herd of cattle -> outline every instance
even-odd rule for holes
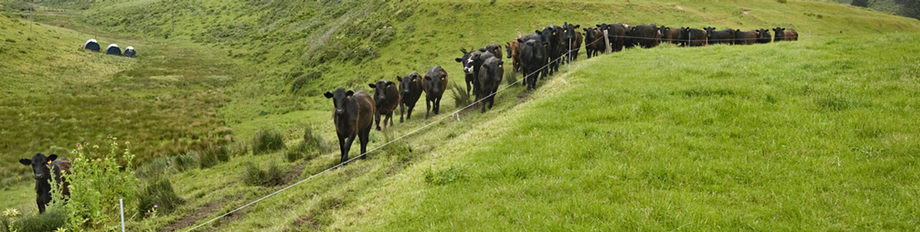
[[[130,46],[126,47],[123,54],[118,45],[114,44],[109,44],[105,50],[107,55],[126,56],[124,57],[136,58],[136,52],[134,48]],[[84,49],[96,52],[100,52],[100,45],[95,39],[91,39],[85,42],[83,47]]]
[[[593,27],[583,28],[584,34],[577,30],[581,26],[565,23],[561,26],[551,25],[506,43],[504,49],[508,58],[512,59],[512,71],[523,74],[527,92],[536,89],[536,79],[542,79],[557,72],[561,63],[575,61],[583,44],[589,59],[602,51],[617,52],[625,48],[638,47],[649,48],[657,46],[663,42],[669,42],[681,46],[705,46],[710,44],[747,45],[777,41],[798,41],[798,34],[795,30],[778,27],[772,29],[774,35],[771,39],[770,30],[762,29],[747,31],[728,29],[716,31],[712,26],[700,29],[686,27],[674,28],[652,24],[632,26],[623,23],[609,24],[598,24]],[[350,148],[356,137],[360,140],[361,155],[365,153],[370,131],[375,121],[377,130],[381,130],[380,121],[384,116],[383,127],[393,124],[392,117],[398,105],[400,109],[400,122],[404,122],[403,115],[407,107],[406,121],[410,118],[412,111],[422,92],[426,93],[426,120],[430,113],[439,114],[440,101],[447,86],[448,74],[441,66],[434,66],[422,77],[416,71],[397,79],[400,85],[384,79],[369,85],[375,92],[373,97],[361,91],[357,93],[340,88],[324,95],[333,100],[335,109],[333,117],[339,142],[342,163],[347,161]],[[461,48],[463,56],[454,60],[462,65],[468,95],[472,93],[485,113],[487,103],[490,109],[494,103],[494,97],[504,75],[502,45],[491,44],[482,48],[468,50]]]
[[[770,30],[762,29],[746,31],[728,29],[716,31],[712,26],[703,29],[689,28],[674,28],[653,25],[598,24],[593,27],[583,28],[584,34],[577,30],[580,26],[566,23],[561,26],[551,25],[506,43],[504,58],[512,58],[512,71],[523,74],[527,91],[535,89],[537,78],[542,79],[558,71],[560,63],[576,60],[580,47],[584,46],[588,59],[602,52],[616,52],[638,46],[649,48],[657,46],[664,41],[683,46],[705,46],[711,44],[731,44],[746,45],[776,41],[794,41],[798,39],[797,31],[778,27],[772,29],[774,36],[770,37]],[[448,73],[440,66],[435,66],[427,71],[423,77],[416,71],[401,77],[397,76],[398,86],[394,81],[382,80],[368,85],[375,90],[373,97],[363,91],[355,92],[339,88],[332,92],[326,92],[324,96],[333,100],[334,108],[333,118],[340,147],[342,164],[347,161],[350,148],[356,137],[360,140],[361,154],[365,154],[370,132],[375,121],[377,131],[393,125],[392,118],[398,105],[400,109],[400,122],[410,119],[414,107],[424,91],[426,98],[426,118],[439,113],[441,99],[447,87]],[[454,60],[462,65],[468,95],[472,93],[481,105],[481,112],[485,112],[487,104],[492,107],[496,93],[504,75],[503,48],[497,44],[491,44],[479,49],[460,49],[463,55]],[[36,180],[37,203],[40,213],[45,212],[45,207],[50,201],[50,179],[55,178],[60,183],[64,194],[69,195],[67,181],[62,181],[61,172],[69,172],[70,162],[53,154],[47,157],[40,153],[29,159],[20,159],[21,164],[31,166]],[[133,47],[127,47],[123,54],[116,44],[111,44],[106,49],[107,54],[131,57],[137,57]],[[99,52],[100,46],[96,40],[91,39],[84,44],[84,49]]]

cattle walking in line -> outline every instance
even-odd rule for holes
[[[682,27],[679,34],[678,41],[680,42],[680,46],[704,46],[708,45],[707,36],[706,31],[694,28],[686,28]]]
[[[762,28],[754,31],[756,31],[757,32],[757,36],[756,43],[770,43],[772,39],[770,35],[770,31]]]
[[[506,42],[506,49],[507,53],[508,53],[506,58],[511,58],[512,60],[513,67],[512,71],[514,72],[521,73],[521,68],[522,68],[520,55],[519,52],[519,41],[515,40],[511,42]]]
[[[407,114],[405,118],[406,120],[410,119],[413,109],[420,97],[423,91],[422,82],[422,78],[417,72],[413,72],[403,77],[397,77],[400,82],[399,88],[400,94],[400,122],[403,123],[403,114],[406,108],[408,108]]]
[[[373,125],[373,119],[376,112],[375,103],[371,96],[362,91],[355,93],[352,91],[346,91],[342,88],[338,88],[333,92],[326,92],[324,96],[333,100],[334,106],[334,112],[333,117],[340,146],[342,163],[348,161],[348,153],[355,138],[358,137],[360,141],[360,148],[361,154],[366,154],[366,146],[369,140],[369,133]],[[366,155],[361,158],[366,158]]]
[[[710,45],[719,44],[726,44],[730,45],[734,43],[735,37],[735,30],[730,29],[726,29],[718,31],[716,31],[714,27],[707,27],[703,29],[706,31],[708,44]]]
[[[381,80],[376,83],[369,84],[370,87],[375,89],[374,98],[376,111],[375,116],[376,130],[381,131],[380,121],[382,116],[385,116],[383,124],[384,129],[389,121],[389,126],[393,126],[392,117],[395,110],[400,103],[400,96],[399,91],[395,83],[387,80]]]
[[[422,80],[423,89],[426,94],[426,119],[429,118],[429,114],[433,111],[436,116],[439,112],[441,99],[447,87],[448,75],[446,71],[440,66],[435,66],[429,70]]]
[[[494,97],[501,82],[504,74],[503,61],[494,57],[490,57],[484,61],[480,70],[479,77],[480,88],[479,94],[477,97],[477,101],[481,100],[482,109],[481,113],[484,113],[486,108],[486,103],[488,103],[490,110],[494,104]]]
[[[36,201],[40,214],[45,212],[47,204],[51,203],[52,197],[50,192],[52,187],[50,181],[53,177],[61,192],[64,197],[70,196],[69,187],[70,183],[62,174],[70,174],[71,162],[65,158],[59,158],[55,153],[47,157],[39,152],[30,159],[20,159],[19,162],[24,165],[32,167],[35,181],[36,179],[35,189],[37,196]]]

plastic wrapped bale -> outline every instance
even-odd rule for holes
[[[106,50],[106,54],[110,55],[114,55],[121,56],[122,54],[122,52],[118,45],[114,44],[111,44],[107,46]]]
[[[94,39],[89,39],[84,45],[84,49],[96,52],[99,52],[100,50],[100,46],[98,42]]]
[[[125,57],[136,58],[136,52],[134,48],[130,46],[128,46],[124,51],[124,55]]]

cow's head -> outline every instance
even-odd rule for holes
[[[398,77],[398,79],[400,83],[399,89],[402,95],[409,94],[410,94],[413,88],[411,87],[415,86],[419,86],[420,87],[421,78],[422,78],[417,72],[413,72],[403,77]]]
[[[32,167],[35,179],[47,179],[51,178],[50,165],[58,156],[54,154],[47,157],[41,153],[37,153],[30,159],[20,159],[20,164],[27,165]]]
[[[427,73],[424,77],[426,88],[433,93],[437,93],[443,91],[441,88],[441,83],[446,81],[447,76],[446,74],[440,66],[436,66],[427,72]]]
[[[352,91],[346,91],[342,88],[338,88],[333,92],[326,92],[324,95],[325,97],[333,99],[335,109],[334,111],[335,115],[341,115],[345,113],[346,103],[349,97],[350,97],[355,93]]]
[[[513,46],[511,42],[506,42],[506,47],[505,45],[507,56],[506,54],[506,58],[512,58],[513,56],[512,52],[516,52],[516,50],[512,48]],[[516,45],[518,43],[515,41],[514,45]]]
[[[775,33],[777,35],[784,33],[785,29],[786,28],[777,27],[772,29]]]
[[[369,88],[370,87],[375,89],[375,96],[374,98],[376,102],[383,102],[386,98],[387,89],[391,87],[395,87],[396,86],[394,82],[392,82],[385,80],[381,80],[377,82],[369,84]]]

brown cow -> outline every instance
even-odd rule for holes
[[[757,31],[751,30],[753,31],[747,31],[743,32],[739,30],[736,30],[735,35],[736,33],[735,44],[738,45],[751,45],[755,43],[757,39],[758,34]]]
[[[589,59],[593,56],[597,56],[599,52],[606,49],[605,42],[603,36],[603,34],[598,27],[590,27],[588,28],[584,28],[585,33],[584,40],[586,54]]]
[[[507,53],[508,53],[506,58],[511,58],[512,60],[513,68],[513,72],[515,72],[520,73],[522,68],[519,47],[519,41],[515,40],[511,42],[506,42],[506,49]]]
[[[375,89],[374,99],[376,104],[375,105],[376,111],[375,116],[376,130],[380,131],[381,129],[380,122],[381,116],[385,116],[383,126],[386,127],[388,121],[390,126],[393,126],[392,115],[400,102],[400,95],[396,83],[386,80],[382,80],[375,83],[368,84],[370,87]]]
[[[36,201],[40,214],[45,212],[47,204],[52,201],[50,180],[53,177],[56,183],[60,185],[62,195],[66,197],[70,195],[69,188],[70,184],[62,174],[70,174],[71,163],[65,158],[58,159],[57,155],[53,154],[47,157],[38,152],[32,159],[20,159],[19,163],[32,167],[36,183],[35,188],[37,196]]]
[[[672,28],[664,26],[660,26],[659,28],[659,32],[661,35],[661,42],[669,42],[673,44],[678,45],[680,44],[679,38],[680,30],[679,28]]]
[[[405,118],[406,120],[410,119],[413,109],[415,105],[419,99],[423,91],[422,84],[422,78],[417,72],[413,72],[399,79],[400,83],[399,87],[400,95],[400,122],[403,123],[403,113],[405,112],[405,108],[408,108],[408,113]]]
[[[360,138],[360,150],[362,155],[362,159],[366,158],[366,146],[369,140],[369,133],[373,125],[373,119],[376,112],[375,103],[371,96],[362,91],[355,93],[352,91],[346,91],[342,88],[338,88],[333,92],[326,92],[324,96],[333,100],[334,106],[335,107],[333,117],[340,146],[342,163],[348,161],[348,153],[356,136]]]
[[[429,70],[422,80],[423,89],[426,94],[426,120],[429,116],[429,112],[433,110],[435,116],[439,113],[440,105],[440,101],[447,87],[448,75],[446,71],[440,66],[435,66]]]
[[[500,45],[496,44],[491,44],[484,47],[485,50],[490,52],[497,58],[501,60],[502,54],[502,48]]]
[[[793,29],[789,29],[788,31],[784,31],[785,35],[785,40],[788,41],[797,41],[798,39],[798,33]]]

